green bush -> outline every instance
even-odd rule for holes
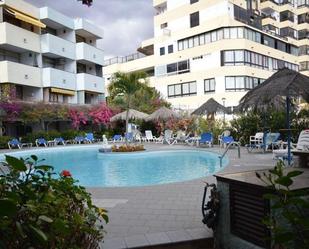
[[[93,205],[90,194],[86,192],[85,188],[77,185],[77,181],[72,178],[70,172],[64,170],[58,177],[51,166],[40,165],[41,161],[34,155],[27,159],[18,159],[10,156],[6,156],[6,161],[0,170],[8,167],[8,173],[0,172],[0,248],[34,248],[39,249],[48,248],[52,249],[57,248],[99,248],[99,243],[103,238],[103,221],[108,222],[106,211]]]
[[[5,136],[0,136],[0,149],[8,149],[8,143],[12,138],[13,137]]]
[[[77,136],[82,135],[86,134],[85,133],[77,130],[68,130],[61,132],[61,137],[66,140],[73,139]]]

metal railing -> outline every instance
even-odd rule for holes
[[[237,146],[238,150],[238,158],[239,158],[241,157],[240,152],[240,146],[239,142],[232,142],[230,143],[229,143],[224,152],[220,157],[219,155],[220,163],[220,167],[222,167],[222,161],[226,154],[230,148],[230,147],[234,145]]]
[[[117,64],[124,63],[126,62],[135,60],[146,57],[144,54],[138,53],[133,53],[135,54],[131,54],[126,56],[120,57],[116,57],[109,59],[105,60],[104,62],[104,66],[108,66],[113,64]]]

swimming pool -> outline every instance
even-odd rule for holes
[[[58,173],[64,170],[69,170],[75,179],[79,180],[79,184],[88,187],[112,187],[135,186],[143,186],[186,181],[210,175],[220,170],[218,154],[202,151],[188,150],[151,151],[131,153],[98,153],[99,146],[81,146],[79,147],[65,147],[51,148],[34,151],[7,153],[19,157],[27,157],[33,154],[37,155],[40,159],[45,159],[44,164],[48,164],[53,166]],[[223,159],[223,166],[227,164],[227,159]]]

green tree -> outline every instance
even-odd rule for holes
[[[132,105],[132,101],[137,92],[141,89],[146,87],[148,82],[146,78],[147,74],[143,72],[135,72],[129,73],[117,72],[115,73],[114,73],[111,79],[111,83],[108,88],[111,98],[122,96],[123,102],[124,100],[125,108],[123,108],[127,111],[126,116],[126,134],[128,131],[129,113],[129,109],[130,109]]]

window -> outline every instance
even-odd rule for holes
[[[188,37],[178,41],[178,50],[180,51],[185,49],[194,47],[206,44],[217,41],[223,39],[245,39],[277,49],[293,55],[298,55],[298,48],[292,45],[269,36],[252,30],[248,28],[240,27],[233,27],[229,28],[223,28],[215,30],[202,33],[194,36]],[[301,30],[297,31],[288,27],[288,28],[282,30],[282,32],[288,32],[287,34],[291,37],[302,39],[309,37],[309,33],[307,29]]]
[[[190,4],[193,4],[199,1],[200,0],[190,0]]]
[[[283,61],[276,59],[247,50],[227,50],[221,52],[222,64],[222,66],[227,66],[234,65],[232,66],[242,65],[246,65],[259,68],[271,70],[277,70],[284,67],[287,67],[296,71],[298,70],[298,65],[284,61]]]
[[[199,25],[199,12],[195,12],[195,13],[190,14],[190,26],[191,28]]]
[[[160,25],[161,29],[167,28],[168,27],[168,23],[166,22]]]
[[[215,79],[213,78],[209,79],[205,79],[204,82],[204,92],[207,93],[211,92],[215,92]]]
[[[190,67],[189,60],[184,60],[186,61],[182,61],[178,62],[178,71],[179,75],[181,73],[185,73],[190,71]]]
[[[178,97],[182,97],[187,96],[196,95],[197,91],[196,82],[194,81],[195,82],[190,82],[182,83],[178,84],[168,85],[168,96],[169,98]]]
[[[177,71],[177,63],[171,63],[173,64],[168,64],[167,67],[167,74],[172,73]]]
[[[251,89],[262,83],[264,81],[263,79],[247,76],[226,76],[225,79],[225,87],[226,91],[243,91]]]
[[[168,47],[168,51],[169,55],[171,53],[173,53],[173,45],[169,45]]]
[[[160,50],[160,56],[164,55],[165,53],[165,47],[161,47]]]

